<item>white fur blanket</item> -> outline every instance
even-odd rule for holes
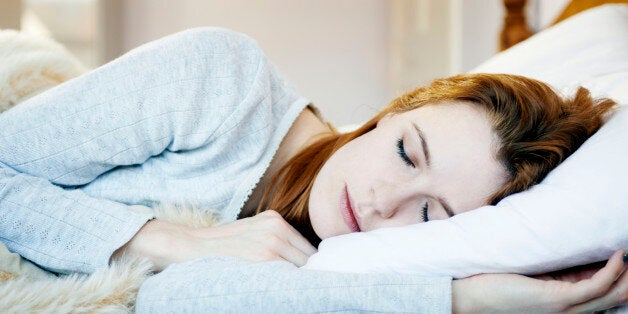
[[[0,313],[32,313],[36,312],[55,313],[120,313],[133,312],[137,290],[151,272],[151,264],[147,260],[137,257],[124,257],[112,263],[109,268],[99,270],[89,275],[78,275],[56,276],[43,270],[16,254],[11,253],[0,242]],[[45,90],[81,74],[86,71],[79,61],[62,46],[51,39],[22,33],[10,30],[2,30],[0,36],[0,113]],[[153,210],[156,218],[194,227],[209,226],[214,225],[218,217],[215,211],[198,208],[189,204],[163,204],[153,209],[141,206],[130,206],[134,210]]]
[[[78,76],[86,71],[85,67],[61,45],[49,38],[26,34],[12,30],[1,30],[0,35],[0,89],[0,112],[1,112],[32,96],[69,79]]]

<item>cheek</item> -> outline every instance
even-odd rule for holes
[[[350,169],[365,168],[369,169],[375,165],[380,165],[382,160],[390,157],[391,152],[394,152],[395,141],[391,136],[389,141],[387,136],[383,136],[374,130],[352,141],[339,150],[340,153],[342,149],[341,161]],[[351,171],[356,172],[356,170]]]
[[[410,210],[397,214],[394,218],[382,220],[377,223],[376,229],[396,227],[400,227],[417,224],[423,222],[421,215],[421,212],[418,208],[416,211]]]
[[[398,222],[399,226],[405,226],[418,223],[423,221],[422,213],[423,214],[422,206],[418,206],[420,207],[410,209],[399,216]]]
[[[339,192],[345,180],[342,174],[342,156],[336,152],[323,166],[314,180],[310,196],[308,202],[310,222],[316,234],[322,239],[324,239],[334,235],[335,225],[334,221],[337,220],[336,205],[338,201],[336,198],[339,197]]]
[[[357,171],[355,170],[363,167],[362,161],[366,151],[359,138],[348,143],[335,152],[325,163],[320,171],[319,175],[326,177],[332,177],[341,178],[350,176]]]
[[[373,132],[364,135],[349,143],[336,152],[329,161],[330,165],[328,175],[340,178],[346,182],[351,189],[361,194],[365,194],[369,189],[374,188],[381,182],[386,182],[395,181],[400,178],[401,171],[405,171],[403,163],[397,158],[394,137],[389,140],[384,139]]]

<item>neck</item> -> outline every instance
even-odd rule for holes
[[[288,160],[294,156],[303,148],[317,140],[320,135],[331,132],[329,126],[320,119],[308,107],[302,111],[286,134],[279,147],[269,166],[250,196],[241,212],[239,218],[248,217],[254,215],[263,194],[272,179]]]

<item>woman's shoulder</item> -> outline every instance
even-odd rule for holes
[[[242,51],[243,47],[247,51],[254,50],[261,53],[261,49],[257,41],[245,34],[230,29],[218,27],[195,27],[167,36],[169,37],[173,37],[179,40],[185,41],[185,45],[189,47],[197,47],[207,52],[219,52],[223,50],[231,50],[235,52]]]
[[[257,41],[247,35],[229,29],[217,27],[195,27],[171,34],[154,41],[146,43],[130,51],[128,55],[152,54],[153,58],[160,59],[165,62],[175,62],[182,58],[199,62],[203,61],[202,65],[221,68],[228,67],[232,68],[236,66],[240,67],[245,66],[256,67],[259,60],[266,57]]]

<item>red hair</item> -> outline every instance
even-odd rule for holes
[[[309,221],[308,203],[312,185],[320,169],[333,153],[348,142],[374,129],[380,119],[390,113],[395,114],[415,109],[425,105],[449,101],[460,101],[476,104],[488,112],[494,130],[500,141],[501,146],[496,157],[507,169],[510,177],[506,184],[490,197],[489,204],[495,204],[508,195],[525,190],[542,180],[547,174],[572,153],[603,124],[604,115],[614,107],[615,103],[609,99],[593,99],[587,89],[580,87],[573,98],[563,99],[547,85],[537,80],[515,75],[501,74],[465,74],[433,81],[430,85],[409,92],[394,100],[374,117],[357,130],[343,134],[333,131],[299,152],[281,168],[265,191],[257,210],[258,214],[267,208],[275,210],[316,246],[320,242]]]

